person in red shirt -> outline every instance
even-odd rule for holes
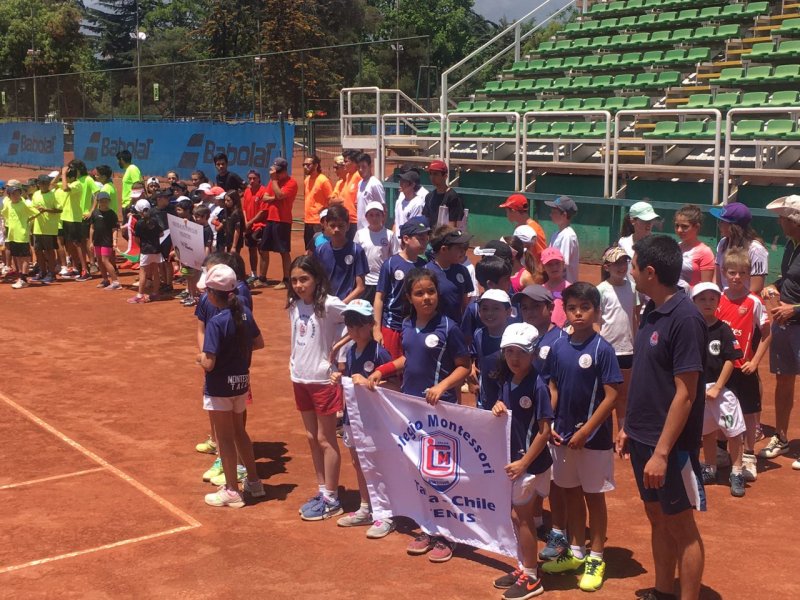
[[[543,229],[540,224],[529,216],[529,205],[528,200],[523,194],[514,194],[505,199],[507,200],[498,207],[505,209],[507,218],[516,227],[523,225],[528,225],[536,232],[536,241],[533,252],[537,260],[541,260],[541,254],[547,246],[547,237]]]
[[[276,252],[281,255],[283,271],[283,279],[272,289],[281,290],[286,289],[289,280],[290,264],[292,213],[292,207],[298,192],[298,185],[288,172],[288,163],[286,159],[280,157],[275,159],[270,170],[270,181],[267,185],[264,200],[266,207],[266,223],[263,229],[259,248],[261,255],[258,280],[265,286],[269,263],[269,252]]]
[[[266,187],[262,185],[260,174],[255,170],[250,170],[247,175],[248,185],[242,197],[242,207],[244,218],[244,240],[248,250],[250,270],[250,276],[247,280],[248,285],[252,285],[257,280],[259,251],[259,243],[266,218],[266,207],[262,201],[267,192]]]

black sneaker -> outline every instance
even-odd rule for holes
[[[88,281],[92,278],[89,272],[84,271],[86,272],[82,272],[79,276],[75,278],[75,281],[82,282]]]
[[[544,593],[544,588],[540,579],[535,579],[523,573],[511,587],[506,590],[502,597],[505,600],[526,600]]]
[[[507,589],[511,587],[516,583],[519,578],[524,572],[520,569],[516,569],[512,572],[507,574],[500,577],[495,580],[493,584],[495,588],[502,589]]]

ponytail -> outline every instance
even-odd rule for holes
[[[242,356],[246,357],[250,351],[247,334],[245,330],[245,325],[246,315],[235,291],[229,292],[227,300],[229,309],[235,326],[235,342]]]

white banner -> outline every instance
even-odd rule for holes
[[[193,222],[168,214],[167,216],[172,243],[182,265],[195,269],[201,269],[203,261],[206,257],[203,236],[203,226]]]
[[[517,558],[517,545],[511,518],[511,482],[503,469],[509,463],[510,415],[495,417],[491,412],[443,402],[433,407],[421,399],[385,389],[373,392],[361,386],[354,386],[349,378],[343,378],[345,398],[355,446],[368,486],[374,519],[402,516],[414,519],[426,533],[500,554]]]

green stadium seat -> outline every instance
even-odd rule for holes
[[[744,3],[739,3],[735,4],[728,4],[724,6],[722,10],[720,15],[723,20],[733,20],[737,17],[740,17],[744,12],[745,7]]]
[[[744,77],[741,81],[741,85],[748,85],[760,82],[770,78],[772,70],[772,66],[758,66],[756,67],[749,67],[746,72]]]
[[[515,128],[514,124],[510,123],[495,123],[492,132],[492,136],[499,137],[511,137],[515,135]]]
[[[760,1],[758,2],[751,2],[746,5],[741,15],[742,17],[746,18],[755,17],[767,13],[769,10],[769,3],[765,1]]]
[[[534,85],[534,79],[523,79],[518,81],[517,87],[512,90],[513,93],[518,94],[525,94],[529,95],[533,93]]]
[[[627,45],[629,40],[631,36],[627,34],[620,34],[612,36],[609,42],[608,47],[623,47]]]
[[[775,45],[774,41],[769,42],[755,43],[752,47],[751,52],[746,56],[750,60],[758,61],[760,59],[769,60],[774,53]]]
[[[488,108],[488,112],[501,112],[505,111],[507,106],[507,102],[503,100],[496,100],[491,102]]]
[[[456,108],[453,112],[472,112],[472,101],[462,101],[458,103]]]
[[[699,42],[714,41],[717,28],[713,26],[705,26],[692,30],[679,30],[675,32],[672,38],[673,41],[686,43],[691,42],[695,43]],[[679,36],[679,31],[683,34]]]
[[[539,44],[537,48],[537,53],[542,54],[547,54],[553,52],[555,46],[555,42],[550,41],[546,41]]]
[[[608,32],[616,30],[618,27],[618,23],[619,19],[615,18],[605,18],[597,24],[596,28],[595,28],[597,32]]]
[[[549,131],[549,135],[553,137],[567,137],[571,127],[572,123],[568,122],[556,122],[552,123]]]
[[[728,92],[724,93],[717,93],[711,106],[721,111],[725,111],[738,105],[739,99],[739,92]]]
[[[569,137],[583,138],[587,137],[591,134],[592,130],[592,122],[573,122],[569,133]]]
[[[421,136],[439,136],[441,133],[441,123],[438,121],[430,121],[424,129],[418,130],[417,134]]]
[[[597,55],[590,55],[582,57],[576,57],[581,59],[579,66],[575,67],[576,69],[585,70],[590,70],[599,67],[601,59],[601,56]]]
[[[661,7],[663,10],[676,9],[681,7],[687,0],[663,0]]]
[[[542,100],[531,99],[526,101],[524,105],[524,112],[537,111],[541,110],[544,103]]]
[[[654,72],[643,72],[636,75],[635,79],[632,83],[632,87],[635,89],[644,89],[657,86],[658,73]]]
[[[663,0],[644,0],[643,9],[648,10],[656,9],[661,7],[663,3]]]
[[[615,76],[609,88],[609,89],[618,90],[627,89],[635,87],[633,84],[634,82],[634,74],[630,73],[624,73]]]
[[[584,99],[583,104],[583,110],[602,110],[604,98],[596,97],[593,97]]]
[[[800,105],[800,101],[798,97],[800,93],[796,91],[779,91],[773,93],[766,106],[773,107]]]
[[[686,61],[686,57],[687,51],[684,49],[672,49],[661,54],[663,56],[651,61],[648,61],[646,55],[652,54],[652,52],[644,53],[643,62],[651,62],[653,64],[658,64],[666,66],[680,64]]]
[[[470,109],[474,112],[488,112],[490,109],[490,105],[491,105],[490,101],[482,100],[473,102],[472,109]]]
[[[697,120],[695,121],[687,121],[680,123],[675,134],[674,134],[669,137],[676,139],[702,139],[712,137],[714,136],[714,130],[709,131],[708,123]]]
[[[677,13],[674,11],[666,11],[659,14],[656,23],[660,28],[667,28],[672,27],[678,24]]]
[[[680,72],[676,71],[663,71],[658,74],[658,77],[656,83],[656,87],[664,88],[677,85],[681,83],[681,76]]]
[[[504,69],[503,72],[509,74],[522,74],[527,70],[528,66],[528,60],[521,60],[514,62],[511,68]]]
[[[637,29],[649,29],[653,28],[657,26],[657,22],[658,16],[656,13],[647,13],[640,16],[637,21]]]
[[[504,80],[496,91],[489,93],[494,94],[506,94],[513,93],[517,88],[519,81],[517,80]]]
[[[731,139],[752,139],[760,135],[763,125],[763,120],[746,119],[736,122],[733,130],[731,134]]]
[[[572,44],[572,40],[560,40],[555,43],[553,50],[554,53],[559,53],[563,54],[570,50]]]
[[[581,32],[582,34],[593,33],[602,29],[602,21],[585,21],[582,23]]]
[[[788,138],[795,130],[795,121],[790,119],[772,119],[766,122],[765,128],[761,136],[768,139],[779,139]]]
[[[561,110],[568,111],[576,111],[582,109],[583,100],[580,98],[565,98],[562,103]]]
[[[465,122],[461,123],[455,135],[459,136],[471,136],[475,135],[476,127],[476,123]],[[453,135],[452,130],[450,135]]]
[[[449,131],[450,135],[457,135],[461,127],[461,123],[457,121],[451,121],[449,125]]]
[[[735,39],[740,37],[740,29],[739,25],[735,24],[725,24],[719,26],[716,31],[713,40],[718,41],[729,39]]]
[[[665,52],[658,50],[654,50],[652,51],[648,51],[642,54],[641,59],[641,63],[645,65],[655,65],[660,64],[663,60],[665,56]],[[683,55],[684,50],[676,50]],[[667,51],[670,52],[675,52],[677,51]]]
[[[618,0],[610,3],[606,12],[607,14],[623,12],[629,9],[626,2]]]
[[[593,16],[598,16],[606,12],[609,6],[609,3],[601,2],[597,2],[590,7],[587,14]]]
[[[753,107],[756,108],[764,106],[767,104],[768,92],[749,92],[743,94],[736,107],[737,108],[749,108]]]
[[[701,93],[703,94],[694,94],[689,97],[688,102],[680,107],[686,109],[698,109],[707,108],[712,106],[712,94]]]
[[[614,78],[610,75],[600,75],[593,77],[590,84],[589,89],[595,90],[599,90],[608,89],[612,84]]]
[[[542,137],[546,136],[549,131],[551,123],[545,122],[536,121],[529,124],[527,132],[529,137]]]
[[[700,22],[704,22],[716,20],[721,16],[722,7],[718,6],[709,6],[701,9],[698,19]]]
[[[485,137],[491,136],[494,127],[494,123],[487,122],[477,123],[475,127],[474,135]]]
[[[545,59],[532,59],[528,61],[528,67],[526,70],[526,72],[534,73],[539,70],[543,67],[546,61]]]
[[[647,96],[642,95],[638,96],[632,96],[627,98],[624,105],[625,109],[634,110],[644,110],[650,108],[650,98]]]
[[[694,22],[699,20],[699,9],[686,9],[679,12],[676,18],[672,24],[677,25],[693,24]]]
[[[573,21],[566,24],[564,28],[561,33],[565,35],[569,35],[571,34],[580,32],[584,23],[582,22]]]
[[[713,81],[719,85],[737,85],[744,77],[744,69],[739,67],[730,67],[721,69],[720,77]]]
[[[525,111],[526,104],[524,100],[512,100],[507,103],[505,110],[508,112],[514,112],[521,113]]]
[[[546,60],[544,66],[538,71],[543,72],[552,72],[557,70],[561,68],[563,64],[564,58],[558,57],[556,58],[551,58]]]
[[[574,51],[583,50],[587,50],[590,48],[590,44],[593,38],[585,37],[583,38],[578,38],[574,39],[571,48]]]
[[[553,99],[544,101],[542,108],[542,110],[547,111],[556,111],[560,110],[563,100],[559,98],[560,99]]]
[[[622,97],[611,97],[606,99],[603,108],[610,112],[615,112],[621,110],[625,108],[625,103],[626,99]]]
[[[677,131],[678,123],[671,121],[658,121],[655,128],[651,131],[644,132],[642,136],[646,139],[666,139],[672,136]]]
[[[624,4],[626,4],[625,8],[627,12],[631,12],[640,13],[643,11],[644,5],[644,0],[629,0]]]
[[[668,44],[672,42],[671,36],[673,32],[670,30],[659,30],[652,32],[646,43],[653,45],[661,45]]]
[[[609,68],[618,66],[621,58],[621,55],[618,53],[611,53],[602,55],[599,66],[601,68]]]
[[[629,30],[638,27],[638,20],[636,16],[627,16],[619,19],[616,27],[620,30]]]
[[[500,88],[501,82],[497,81],[490,81],[485,83],[484,87],[476,91],[476,93],[489,94],[497,92]]]
[[[768,81],[771,83],[781,84],[786,83],[791,83],[800,81],[800,64],[777,65]]]
[[[587,89],[591,88],[592,80],[592,76],[581,76],[575,77],[571,84],[570,89],[575,90]]]
[[[631,35],[629,42],[624,46],[635,47],[639,47],[644,46],[648,44],[651,37],[651,34],[648,32],[639,32]]]
[[[777,50],[774,54],[775,57],[786,58],[793,58],[800,57],[800,41],[787,40],[781,42]]]
[[[562,64],[561,70],[566,72],[575,69],[579,67],[581,63],[583,56],[571,56],[565,58]]]
[[[619,62],[619,67],[630,67],[635,65],[638,66],[643,60],[643,55],[639,52],[629,52],[623,54]]]
[[[548,91],[559,93],[570,89],[572,82],[573,77],[562,77],[554,80]]]
[[[587,49],[596,50],[603,49],[608,47],[610,43],[610,36],[598,36],[591,38],[590,43],[587,47]]]
[[[711,56],[711,49],[707,47],[693,47],[688,49],[686,60],[688,62],[695,63],[702,62],[708,60]]]

